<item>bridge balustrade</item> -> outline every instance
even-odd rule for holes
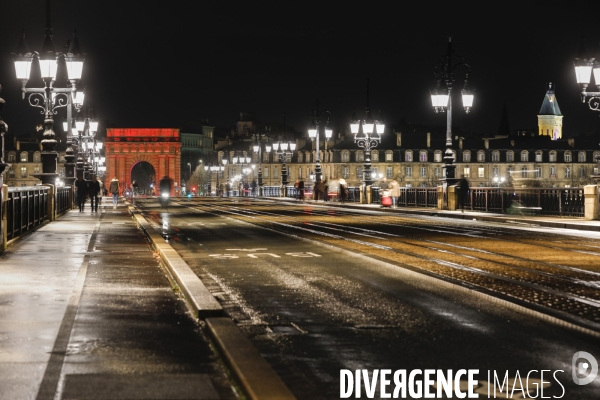
[[[466,210],[502,213],[532,213],[549,216],[584,217],[585,213],[584,188],[518,188],[477,187],[471,188],[465,202]]]
[[[72,201],[72,197],[71,193],[73,188],[69,186],[56,187],[55,203],[56,215],[61,215],[65,213],[69,210],[73,208]]]
[[[8,188],[7,215],[7,239],[11,240],[33,229],[37,226],[42,224],[46,219],[49,219],[48,210],[48,195],[50,188],[43,186],[37,186],[35,187],[28,187]]]

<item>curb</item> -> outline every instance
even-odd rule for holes
[[[140,214],[138,210],[133,210],[132,207],[128,207],[129,211],[139,226],[150,240],[154,249],[158,252],[167,267],[173,278],[180,287],[185,296],[188,307],[194,316],[200,319],[222,316],[224,312],[221,306],[208,290],[199,278],[179,255],[148,223]]]
[[[206,318],[207,329],[226,361],[231,367],[233,372],[251,399],[262,400],[294,400],[294,396],[267,362],[262,357],[258,351],[244,334],[230,318]]]
[[[233,375],[249,398],[255,400],[295,400],[296,398],[237,325],[228,317],[222,317],[224,312],[221,306],[204,285],[200,279],[179,255],[150,225],[133,206],[128,206],[128,210],[138,225],[149,239],[153,247],[159,254],[173,277],[180,286],[186,298],[186,303],[194,316],[205,321],[207,331],[225,361],[231,369]]]

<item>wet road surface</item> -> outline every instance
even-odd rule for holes
[[[464,286],[478,287],[494,276],[478,274],[455,267],[461,264],[483,270],[486,263],[499,270],[493,273],[509,278],[502,281],[510,290],[512,282],[525,281],[524,296],[535,290],[553,289],[558,297],[563,287],[553,281],[559,269],[586,282],[587,292],[573,292],[573,296],[588,299],[589,310],[578,317],[594,325],[597,290],[593,287],[598,239],[578,239],[566,244],[567,238],[544,233],[517,232],[496,227],[474,229],[459,222],[437,221],[402,216],[402,224],[393,217],[353,212],[340,218],[340,212],[306,205],[285,205],[234,199],[203,199],[171,205],[167,213],[151,201],[139,202],[148,218],[195,271],[299,399],[339,399],[341,369],[392,369],[480,369],[479,389],[483,395],[487,390],[487,370],[502,376],[526,375],[531,370],[564,370],[545,387],[544,396],[560,396],[564,389],[567,398],[596,399],[600,387],[597,381],[587,386],[576,386],[571,378],[571,360],[574,353],[581,350],[600,356],[599,338],[549,323],[412,273],[411,269],[430,265],[441,266],[439,253],[462,260],[443,260],[448,270],[464,273],[450,276],[455,281],[465,275]],[[552,248],[575,249],[578,258],[556,261],[550,252]],[[532,245],[548,248],[541,253],[545,260],[530,261]],[[497,267],[502,264],[520,264],[521,269]],[[433,244],[446,251],[430,255]],[[498,244],[510,240],[506,249]],[[299,240],[300,235],[314,241]],[[479,277],[472,282],[469,274]],[[313,232],[319,224],[321,233]],[[537,268],[546,275],[533,272]],[[575,277],[568,284],[577,284]]]

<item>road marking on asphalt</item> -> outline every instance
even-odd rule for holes
[[[321,257],[321,255],[315,253],[309,252],[296,252],[292,253],[284,253],[293,257],[305,257],[303,258],[310,257]]]
[[[286,253],[284,254],[293,257],[309,258],[316,257],[321,257],[321,255],[311,252],[294,252],[292,253]],[[241,257],[235,254],[226,253],[224,254],[211,254],[208,256],[218,259],[236,259]],[[274,258],[282,258],[278,255],[273,253],[250,253],[246,255],[251,258],[259,258],[258,256],[262,255],[266,255],[270,256]],[[229,250],[238,250],[243,251],[260,250],[264,250],[262,249],[226,249]]]
[[[252,253],[247,255],[249,256],[247,257],[255,258],[259,258],[256,256],[261,255],[267,255],[271,256],[275,258],[281,258],[280,256],[272,253]]]
[[[252,249],[225,249],[228,251],[244,251],[251,252],[264,251],[269,250],[266,248],[256,248]]]

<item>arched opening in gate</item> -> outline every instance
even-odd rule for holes
[[[156,187],[157,181],[156,172],[153,166],[148,162],[144,161],[140,161],[133,165],[131,169],[131,182],[135,181],[138,186],[138,190],[139,194],[155,195],[153,194],[155,193],[154,188]]]

